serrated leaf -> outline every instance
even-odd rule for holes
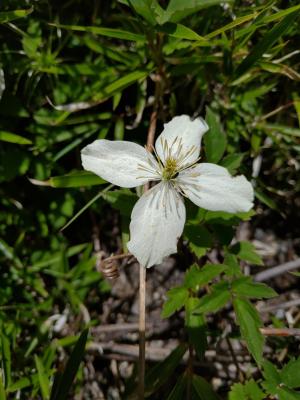
[[[262,355],[264,342],[264,338],[259,329],[262,324],[258,313],[254,306],[247,300],[242,298],[235,298],[233,302],[234,307],[236,315],[237,321],[240,327],[242,337],[246,342],[249,350],[258,364],[261,364],[263,360]]]
[[[251,298],[255,298],[259,299],[264,298],[271,298],[277,296],[277,294],[274,290],[263,283],[257,283],[252,281],[252,278],[248,277],[243,277],[233,281],[232,286],[232,291],[238,295],[247,297]]]
[[[190,289],[196,289],[199,285],[199,287],[204,286],[210,282],[213,279],[221,274],[226,268],[226,266],[219,264],[206,264],[203,268],[199,268],[195,263],[185,274],[184,286]]]
[[[163,306],[162,315],[161,313],[162,318],[167,318],[171,316],[171,315],[183,307],[188,298],[189,293],[187,288],[183,287],[179,286],[181,287],[175,287],[171,289],[167,292],[167,300],[164,304]]]
[[[263,372],[264,378],[275,386],[276,386],[281,383],[281,378],[279,373],[275,366],[269,361],[265,360],[262,365],[263,367]]]
[[[231,276],[241,276],[242,274],[241,269],[236,256],[233,254],[226,252],[225,251],[224,263],[227,267],[225,271],[226,275]]]
[[[254,246],[251,242],[245,241],[241,241],[232,246],[230,250],[235,255],[242,260],[244,260],[256,265],[263,265],[263,262],[261,256],[257,254],[256,250]]]
[[[171,353],[166,359],[161,362],[156,364],[146,375],[145,380],[145,397],[147,397],[154,392],[165,383],[170,376],[171,376],[175,369],[181,361],[185,353],[186,353],[187,347],[185,344],[181,344],[174,350]]]
[[[249,400],[246,396],[244,391],[244,387],[241,383],[237,383],[233,385],[229,394],[228,400]]]
[[[219,117],[208,107],[206,109],[206,117],[205,119],[209,127],[209,130],[204,136],[205,152],[207,161],[213,163],[217,163],[222,157],[225,151],[227,143],[227,140],[222,127]]]
[[[241,63],[237,68],[235,74],[235,79],[246,73],[256,62],[260,60],[264,53],[272,47],[276,42],[292,25],[294,21],[298,15],[298,11],[294,11],[296,12],[291,13],[286,16],[268,32],[264,35],[262,39],[257,43],[248,55]]]
[[[58,383],[51,392],[50,400],[66,400],[79,367],[82,359],[84,355],[88,334],[88,329],[85,329],[81,334],[74,347],[69,359]]]
[[[300,388],[300,358],[296,359],[293,359],[288,362],[282,369],[280,373],[281,378],[283,383],[289,387],[290,388]]]
[[[220,309],[225,306],[230,299],[231,298],[230,293],[227,286],[227,283],[220,283],[222,284],[215,285],[213,286],[212,291],[212,292],[200,298],[199,304],[197,306],[194,311],[196,313],[206,313],[216,311]]]
[[[256,382],[252,379],[242,384],[240,383],[234,384],[229,394],[229,400],[263,400],[266,398],[266,394],[262,391]]]
[[[277,388],[276,392],[279,396],[279,400],[300,400],[300,392],[297,392],[286,387],[282,386]]]

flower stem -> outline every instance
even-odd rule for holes
[[[138,391],[139,397],[138,395],[139,400],[144,400],[145,382],[145,335],[146,313],[146,268],[140,265],[140,269],[139,276],[140,279],[139,284],[139,384]]]

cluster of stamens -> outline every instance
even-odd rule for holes
[[[163,157],[164,161],[161,160],[154,146],[151,146],[158,164],[154,162],[150,151],[146,148],[149,153],[148,162],[148,166],[139,164],[139,169],[146,173],[146,175],[150,172],[150,176],[142,176],[140,178],[149,178],[149,180],[157,180],[172,181],[177,177],[178,173],[190,167],[199,161],[199,159],[192,162],[188,162],[188,158],[197,150],[197,146],[193,145],[187,150],[183,149],[182,139],[177,137],[173,141],[170,146],[165,138],[161,137],[160,140],[163,152]],[[175,145],[177,147],[175,151],[173,151]],[[156,172],[155,176],[153,176],[153,172]]]

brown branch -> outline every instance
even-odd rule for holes
[[[257,281],[264,281],[274,277],[290,271],[293,270],[300,268],[300,258],[297,259],[283,264],[282,264],[272,268],[266,270],[259,273],[254,276],[254,280]]]
[[[294,328],[260,328],[260,331],[263,335],[268,336],[278,336],[282,337],[291,336],[300,336],[300,329]]]

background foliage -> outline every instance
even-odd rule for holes
[[[76,357],[73,370],[65,369],[66,361],[78,334],[87,326],[96,327],[102,323],[103,302],[110,298],[110,286],[95,267],[97,252],[105,256],[122,251],[128,238],[128,225],[132,206],[137,198],[137,193],[108,187],[103,180],[81,170],[80,149],[96,138],[123,139],[145,144],[152,108],[158,108],[158,133],[163,122],[178,114],[204,115],[211,129],[204,137],[203,159],[227,167],[231,173],[242,173],[252,180],[256,193],[256,213],[233,215],[198,210],[188,203],[188,220],[175,262],[182,275],[181,281],[169,289],[162,313],[163,318],[174,318],[174,312],[185,317],[185,331],[178,336],[181,343],[161,364],[150,369],[147,379],[147,397],[181,399],[217,399],[217,395],[208,382],[213,376],[204,377],[191,361],[186,369],[178,367],[188,347],[198,361],[203,361],[208,333],[214,338],[209,345],[214,346],[222,333],[216,324],[210,324],[210,315],[220,311],[228,316],[233,305],[237,320],[231,338],[245,338],[256,373],[249,372],[230,388],[231,381],[219,391],[219,397],[232,399],[299,398],[299,362],[297,341],[292,339],[284,363],[277,365],[263,359],[264,338],[259,329],[262,321],[251,300],[276,296],[275,290],[244,275],[245,266],[263,266],[263,261],[248,240],[232,241],[237,223],[251,219],[249,240],[257,228],[272,231],[278,237],[291,239],[296,254],[300,243],[292,240],[299,235],[299,141],[300,134],[299,61],[299,2],[252,0],[224,2],[217,0],[186,1],[124,0],[107,1],[3,0],[0,11],[0,200],[1,204],[0,225],[0,324],[1,358],[0,399],[60,399],[54,379],[58,371],[66,371],[72,377],[82,356],[86,332],[70,357]],[[113,380],[106,363],[94,366],[104,398],[124,398],[133,392],[135,371],[118,386]],[[96,398],[88,391],[86,375],[82,366],[69,396],[73,398]],[[175,370],[177,378],[173,390],[167,384]],[[276,354],[284,343],[276,341],[270,344]],[[65,230],[60,230],[79,212],[80,216]],[[79,211],[91,200],[91,205],[85,213]],[[212,263],[211,248],[218,254]],[[150,280],[155,278],[156,268],[150,272]],[[266,323],[282,324],[274,319]],[[281,293],[285,289],[279,286],[275,289]]]

